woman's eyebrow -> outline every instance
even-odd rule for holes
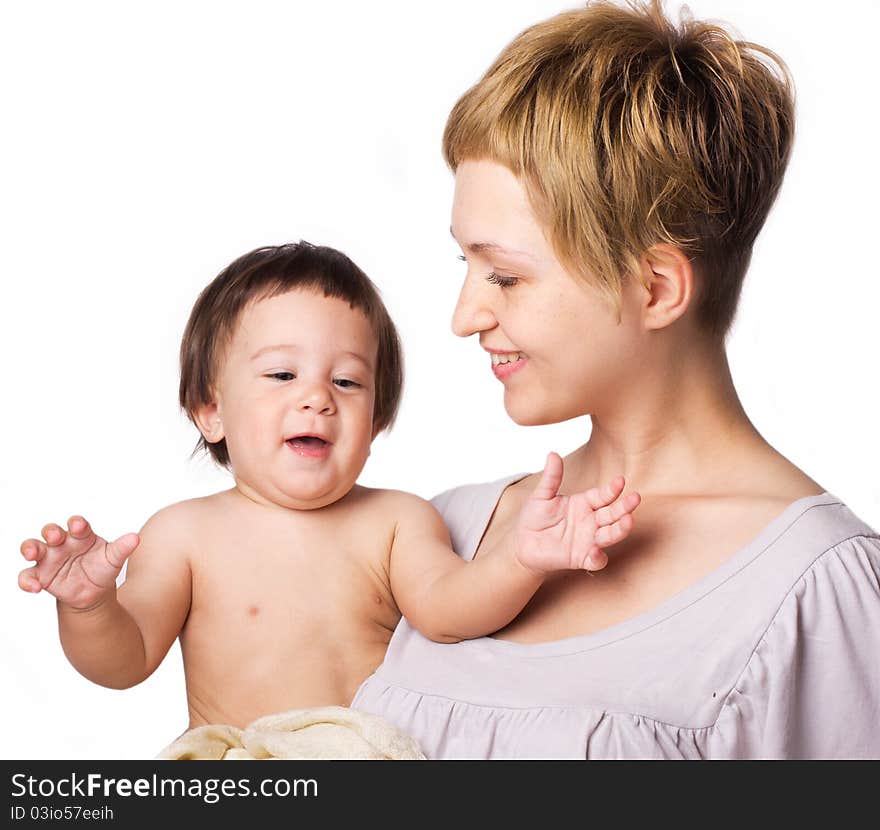
[[[479,253],[486,252],[511,255],[524,257],[536,262],[535,256],[527,252],[506,247],[494,242],[484,241],[482,242],[475,242],[469,243],[464,247],[469,251],[473,253]],[[450,226],[450,233],[455,240],[455,234]]]

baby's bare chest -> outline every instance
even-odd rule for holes
[[[381,661],[400,614],[393,600],[387,577],[393,523],[388,531],[380,516],[366,515],[366,522],[347,516],[335,522],[268,520],[260,513],[257,521],[248,521],[248,516],[217,516],[202,535],[192,557],[192,607],[180,636],[192,724],[216,722],[243,725],[257,717],[288,708],[348,704],[360,683]]]
[[[260,533],[230,530],[214,536],[212,546],[204,548],[194,560],[191,611],[187,626],[226,631],[237,639],[271,641],[349,636],[355,632],[395,625],[399,615],[387,578],[389,541],[383,535],[361,528],[294,529],[267,529]]]

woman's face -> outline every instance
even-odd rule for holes
[[[467,273],[452,320],[453,332],[462,337],[478,334],[481,347],[491,354],[487,366],[504,385],[504,405],[512,420],[523,425],[555,423],[586,414],[596,414],[620,402],[624,384],[631,380],[647,342],[639,314],[639,285],[628,285],[624,292],[621,318],[601,293],[571,275],[559,262],[545,233],[532,211],[523,184],[506,166],[484,160],[463,162],[457,170],[451,229],[467,261]]]

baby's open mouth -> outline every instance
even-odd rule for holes
[[[307,435],[302,435],[287,440],[287,443],[294,448],[300,448],[319,449],[329,444],[329,442],[317,436]]]

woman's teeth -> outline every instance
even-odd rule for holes
[[[511,362],[515,362],[525,357],[524,353],[518,352],[513,353],[492,353],[492,364],[497,366],[498,365],[505,364]]]

